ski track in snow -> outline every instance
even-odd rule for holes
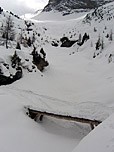
[[[35,108],[33,109],[44,111],[51,112],[59,114],[68,115],[84,118],[90,119],[95,120],[93,119],[100,120],[102,120],[101,121],[105,119],[112,113],[114,109],[112,108],[105,107],[104,105],[96,102],[84,102],[76,104],[75,102],[73,105],[73,103],[66,101],[51,97],[43,95],[37,94],[39,93],[35,93],[32,91],[28,90],[24,90],[18,89],[14,87],[8,87],[6,90],[6,92],[8,92],[12,94],[13,95],[17,96],[20,100],[20,102],[22,102],[25,107],[25,105],[28,106]],[[102,115],[104,116],[101,116]]]
[[[52,151],[59,152],[65,151],[67,152],[72,151],[76,144],[78,144],[81,139],[90,132],[90,129],[88,125],[82,125],[77,123],[65,121],[58,120],[51,118],[45,117],[43,123],[37,123],[32,120],[26,115],[25,114],[23,110],[23,106],[30,103],[36,106],[36,102],[32,102],[32,99],[38,101],[37,105],[42,105],[42,101],[43,100],[39,100],[40,97],[42,99],[42,94],[41,96],[36,94],[31,91],[22,90],[11,87],[0,87],[0,97],[1,101],[0,114],[0,123],[1,121],[0,130],[0,136],[1,134],[0,140],[1,142],[0,147],[2,151],[6,152],[13,151],[20,152],[25,152],[25,151],[29,152],[33,151],[34,152],[38,149],[38,151],[45,152],[49,151],[52,152]],[[48,106],[45,101],[44,105]],[[51,108],[50,106],[47,108]],[[6,145],[5,147],[3,146]]]

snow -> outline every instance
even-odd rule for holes
[[[77,127],[76,123],[70,123],[62,121],[57,121],[52,119],[46,118],[44,118],[44,122],[39,124],[40,123],[35,123],[34,121],[27,117],[24,110],[24,106],[28,101],[30,99],[23,97],[20,91],[19,91],[17,95],[15,93],[11,93],[10,90],[6,89],[6,87],[1,87],[0,90],[0,124],[1,122],[0,129],[0,147],[1,151],[6,152],[12,151],[23,152],[25,151],[30,152],[32,151],[35,152],[37,148],[40,152],[53,151],[57,151],[55,152],[62,151],[68,151],[66,152],[72,151],[75,146],[76,142],[78,144],[81,139],[89,132],[89,130],[87,126],[81,126],[80,123]],[[35,97],[32,96],[33,101]]]
[[[108,120],[104,121],[113,113],[114,109],[114,92],[113,94],[114,86],[114,50],[113,52],[114,41],[110,41],[106,37],[107,33],[114,30],[113,23],[114,25],[114,19],[108,20],[107,19],[102,20],[91,15],[91,11],[89,15],[93,17],[89,22],[85,23],[85,16],[87,12],[82,14],[70,14],[72,15],[62,17],[59,13],[42,14],[30,21],[30,23],[34,21],[34,25],[31,26],[33,32],[37,32],[35,45],[39,53],[42,46],[47,54],[46,58],[49,62],[49,66],[42,73],[35,68],[31,73],[27,71],[27,66],[30,70],[33,66],[31,52],[33,51],[33,47],[25,47],[21,45],[22,50],[15,50],[16,41],[11,43],[13,47],[7,49],[3,46],[0,46],[0,66],[4,75],[8,76],[17,72],[11,66],[11,57],[14,53],[16,51],[21,60],[23,67],[23,78],[7,86],[0,86],[0,142],[0,149],[4,152],[29,152],[37,150],[41,152],[53,152],[51,151],[60,152],[70,152],[76,147],[74,152],[82,152],[87,148],[86,152],[92,151],[92,146],[96,146],[95,150],[97,151],[110,152],[114,150],[112,140],[113,142],[113,115]],[[25,113],[24,106],[29,106],[39,110],[80,117],[94,120],[94,119],[103,121],[103,125],[99,125],[96,129],[89,134],[90,130],[90,126],[74,122],[70,122],[47,117],[45,117],[42,123],[35,122],[29,118]],[[81,46],[75,44],[70,48],[64,48],[60,47],[61,43],[59,38],[66,36],[72,40],[78,40],[80,32],[82,37],[86,31],[90,38]],[[13,18],[15,23],[16,36],[21,32],[20,28],[24,29],[22,35],[29,37],[33,34],[30,30],[28,34],[24,21]],[[99,36],[104,39],[104,50],[100,49],[96,51],[95,46]],[[114,1],[110,5],[108,4],[104,6],[104,10],[108,9],[112,15],[114,11]],[[54,47],[51,45],[52,41],[58,41],[58,47]],[[1,15],[0,23],[5,23],[5,17]],[[10,64],[8,70],[4,65],[4,63]],[[109,64],[109,57],[112,53],[112,59]],[[94,33],[94,26],[98,30]],[[96,58],[92,58],[95,53]],[[40,32],[41,37],[37,36]],[[88,143],[91,145],[89,150]],[[104,14],[105,18],[108,15]],[[26,61],[27,58],[30,62]],[[75,146],[79,144],[79,147]]]
[[[85,152],[85,151],[89,152],[93,151],[91,152],[113,152],[114,148],[114,119],[113,121],[114,114],[112,115],[100,125],[91,132],[90,134],[85,137],[73,151],[74,152]]]
[[[87,12],[75,13],[75,12],[69,15],[66,15],[62,16],[64,15],[60,12],[53,10],[49,12],[42,12],[39,14],[37,15],[36,13],[36,16],[32,17],[33,19],[41,21],[60,21],[74,19],[84,16],[86,13],[87,15]]]
[[[107,118],[113,110],[113,91],[108,92],[109,88],[111,91],[113,87],[113,82],[110,82],[110,79],[108,79],[108,73],[111,75],[113,65],[114,64],[108,65],[105,62],[102,66],[103,63],[98,60],[100,62],[92,61],[88,59],[87,59],[81,55],[80,54],[76,55],[69,56],[69,51],[71,50],[57,49],[53,49],[46,47],[47,52],[49,50],[48,54],[48,58],[50,62],[50,67],[45,70],[43,77],[41,75],[37,74],[31,74],[27,75],[21,79],[19,83],[15,82],[16,83],[11,86],[14,86],[14,90],[19,89],[23,90],[28,91],[28,94],[31,94],[30,97],[28,95],[24,95],[34,102],[32,105],[34,108],[42,108],[42,111],[43,110],[47,109],[48,111],[53,110],[54,112],[65,113],[69,115],[76,116],[76,115],[82,117],[93,119],[103,120]],[[31,98],[35,92],[36,100],[33,101]],[[109,69],[109,66],[111,66],[110,71],[107,72]],[[38,101],[39,97],[40,99],[39,104]],[[88,106],[89,108],[88,113],[87,110]],[[98,110],[98,106],[99,108],[99,113]],[[109,103],[109,99],[110,97],[110,101]],[[82,109],[81,111],[80,113],[80,109]],[[39,105],[40,103],[40,106],[36,106]],[[31,105],[29,102],[28,105],[30,104]],[[44,105],[42,104],[45,103]]]

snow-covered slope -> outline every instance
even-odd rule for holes
[[[28,103],[30,104],[32,101],[36,100],[36,96],[33,95],[28,91],[21,90],[17,92],[15,88],[10,89],[6,87],[0,87],[0,136],[0,151],[6,152],[10,152],[14,151],[19,152],[29,152],[33,151],[33,152],[37,151],[44,152],[50,151],[61,152],[65,151],[67,152],[72,151],[76,144],[78,144],[81,139],[86,135],[87,135],[90,130],[88,126],[76,125],[76,123],[70,123],[63,121],[58,121],[53,119],[45,118],[44,119],[43,123],[37,123],[32,120],[26,115],[24,110],[24,106]],[[30,95],[31,97],[31,102],[29,99]],[[29,81],[33,81],[30,78]],[[39,99],[37,98],[39,102],[40,98]],[[25,95],[26,97],[22,96]]]
[[[93,131],[81,141],[79,145],[72,151],[75,152],[85,152],[85,151],[89,152],[93,151],[91,152],[113,152],[114,150],[114,135],[113,137],[114,133],[114,119],[113,121],[114,114],[112,115],[105,121],[100,125]]]
[[[80,142],[80,140],[90,132],[90,126],[84,125],[77,123],[53,119],[48,117],[44,117],[44,121],[40,124],[36,123],[26,116],[24,109],[24,106],[31,106],[37,109],[63,114],[81,117],[91,119],[103,120],[113,113],[114,109],[114,96],[113,92],[114,88],[114,81],[113,77],[114,73],[114,53],[113,49],[114,43],[114,33],[113,35],[114,27],[114,20],[113,16],[114,12],[114,2],[113,2],[88,13],[90,14],[78,14],[75,19],[71,14],[68,18],[61,20],[50,20],[46,21],[38,20],[26,21],[13,19],[15,26],[16,36],[14,40],[9,43],[9,47],[7,50],[4,45],[0,47],[0,63],[4,74],[6,75],[15,74],[15,69],[12,68],[10,58],[15,51],[22,60],[21,64],[23,72],[23,77],[17,81],[10,85],[0,87],[0,123],[1,121],[0,130],[0,137],[1,143],[0,145],[1,151],[7,152],[14,151],[29,152],[38,150],[42,152],[53,152],[51,151],[61,152],[65,151],[68,152],[72,151],[76,145]],[[33,68],[33,59],[31,54],[35,46],[38,53],[42,47],[46,53],[48,62],[49,60],[49,66],[41,73],[37,68]],[[22,31],[22,36],[33,39],[33,32],[35,35],[35,41],[30,46],[21,44],[21,50],[16,49],[16,46],[18,35]],[[61,38],[65,38],[66,37],[71,41],[76,41],[71,47],[62,47],[62,43]],[[5,23],[5,16],[1,13],[0,24]],[[5,68],[3,63],[7,63],[9,65],[9,69]],[[82,40],[86,32],[86,40]],[[102,17],[98,14],[102,11]],[[101,45],[96,46],[97,42]],[[56,14],[52,14],[56,18]]]

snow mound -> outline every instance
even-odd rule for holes
[[[114,119],[113,121],[114,114],[112,115],[106,120],[96,128],[88,135],[85,137],[73,151],[74,152],[85,152],[85,151],[89,152],[93,151],[91,152],[110,152],[114,151]]]

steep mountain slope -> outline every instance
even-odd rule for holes
[[[49,64],[46,60],[46,54],[43,49],[41,47],[39,52],[36,51],[38,45],[39,47],[42,43],[39,41],[44,39],[41,37],[41,33],[45,33],[46,28],[45,30],[43,27],[41,28],[35,26],[33,22],[29,21],[25,21],[20,18],[16,15],[15,15],[11,12],[7,12],[2,10],[4,9],[1,9],[0,14],[0,45],[2,49],[1,50],[6,48],[6,51],[7,49],[11,50],[9,52],[7,51],[5,53],[1,51],[0,62],[0,85],[3,85],[10,84],[16,80],[20,79],[22,76],[24,71],[29,72],[35,72],[38,70],[42,71],[45,69],[43,68],[49,65]],[[24,52],[19,50],[23,50],[24,48]],[[39,32],[39,33],[36,32],[40,31]],[[34,42],[34,46],[33,44]]]
[[[47,6],[45,7],[43,11],[47,11],[56,10],[62,12],[66,12],[67,14],[72,12],[74,10],[76,11],[77,9],[77,11],[81,9],[85,9],[86,12],[86,9],[92,9],[100,6],[106,3],[114,1],[112,0],[107,0],[109,1],[105,0],[49,0],[49,2]]]

